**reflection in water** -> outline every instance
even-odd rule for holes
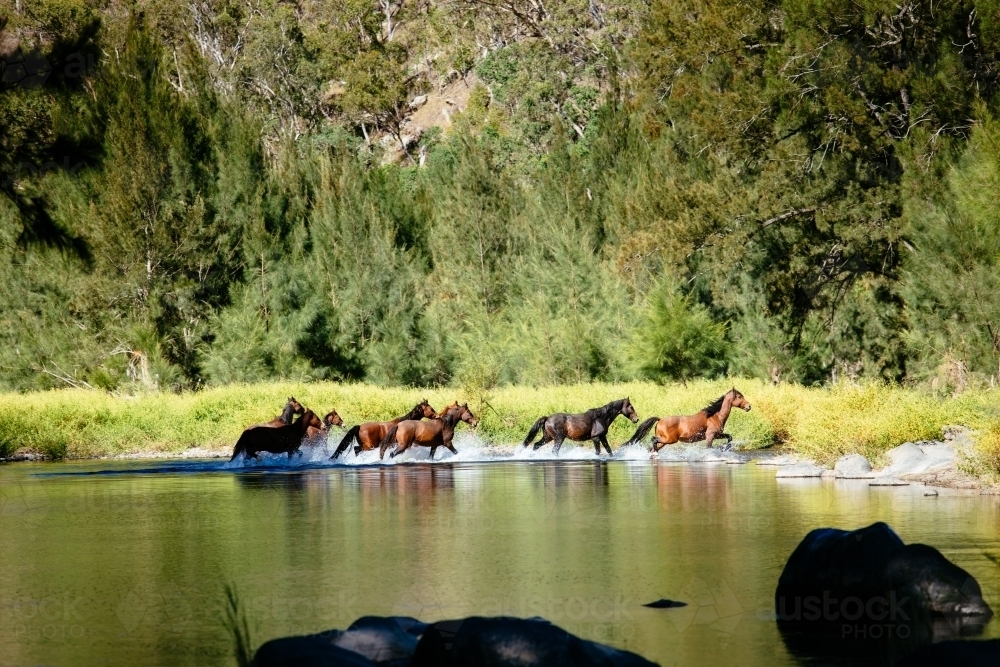
[[[819,481],[794,485],[776,483],[773,471],[752,466],[696,465],[644,461],[415,462],[403,465],[224,468],[213,462],[95,462],[0,466],[0,666],[19,664],[127,665],[230,665],[228,637],[218,621],[223,582],[237,585],[258,640],[345,627],[362,615],[406,614],[428,621],[472,615],[544,616],[578,636],[634,651],[664,665],[731,664],[737,655],[741,665],[850,664],[867,657],[882,665],[893,650],[864,639],[831,636],[826,643],[781,632],[773,618],[775,584],[786,559],[808,530],[820,526],[854,528],[884,519],[908,542],[932,543],[978,579],[988,602],[1000,609],[1000,570],[988,557],[1000,555],[1000,515],[996,498],[946,495],[929,502],[917,487],[883,488]],[[662,598],[687,602],[685,607],[652,610],[641,605]],[[985,627],[984,638],[1000,635],[995,619]]]

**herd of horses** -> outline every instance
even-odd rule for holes
[[[439,446],[458,454],[453,444],[455,429],[461,421],[475,428],[479,422],[466,404],[455,402],[438,412],[424,399],[405,414],[391,421],[362,423],[349,428],[330,458],[337,459],[354,443],[354,456],[377,449],[382,460],[391,447],[390,459],[415,446],[428,447],[432,459]],[[291,455],[301,451],[302,445],[325,445],[331,426],[343,426],[343,421],[334,409],[321,418],[290,396],[280,415],[273,420],[246,428],[236,443],[231,461],[241,454],[248,459],[256,459],[261,452]],[[695,414],[686,416],[651,417],[639,424],[634,434],[624,445],[638,444],[654,429],[651,451],[655,453],[668,444],[705,441],[709,448],[717,438],[732,443],[732,437],[723,430],[733,407],[749,412],[751,406],[739,391],[733,388]],[[599,456],[602,447],[611,455],[607,433],[613,421],[620,415],[638,424],[639,418],[628,397],[578,414],[557,413],[540,417],[531,427],[521,446],[536,450],[551,442],[557,455],[565,439],[579,442],[591,442]]]

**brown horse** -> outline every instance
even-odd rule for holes
[[[256,459],[259,452],[265,451],[271,453],[287,453],[289,457],[300,448],[303,439],[307,434],[309,428],[321,429],[324,423],[309,409],[296,421],[290,424],[278,427],[252,427],[244,431],[235,446],[231,461],[235,459],[241,453],[248,459],[252,458]]]
[[[406,420],[419,420],[423,418],[435,418],[437,414],[426,399],[417,404],[408,413],[388,422],[369,422],[354,426],[344,436],[331,458],[336,460],[354,439],[358,443],[354,450],[356,457],[363,451],[369,451],[377,448],[392,427]]]
[[[330,427],[335,426],[343,426],[343,420],[335,410],[332,410],[323,418],[321,427],[307,426],[306,440],[311,441],[320,437],[328,434]]]
[[[751,406],[737,389],[733,388],[704,409],[691,416],[652,417],[643,422],[629,441],[624,444],[629,445],[639,443],[655,424],[656,428],[651,451],[657,452],[665,445],[680,442],[690,443],[706,440],[706,447],[711,447],[715,438],[725,438],[729,444],[733,438],[724,432],[724,428],[733,406],[750,412]]]
[[[538,432],[543,431],[542,438],[534,445],[533,450],[537,450],[548,442],[555,441],[554,452],[557,456],[565,438],[576,441],[592,440],[596,452],[599,456],[602,444],[608,454],[612,453],[606,437],[607,430],[613,421],[621,414],[635,423],[639,420],[628,397],[608,403],[601,407],[592,409],[580,414],[557,413],[539,418],[530,429],[523,443],[524,448],[531,444]]]
[[[299,403],[294,397],[289,397],[280,415],[271,421],[255,425],[248,428],[266,427],[275,428],[291,424],[293,419],[294,415],[300,415],[304,414],[305,410],[304,406]]]
[[[456,403],[445,410],[441,416],[426,421],[406,420],[392,426],[380,446],[380,459],[384,458],[385,451],[395,442],[396,446],[390,457],[393,458],[403,453],[413,445],[430,447],[430,457],[432,461],[437,448],[442,446],[457,454],[452,442],[456,425],[460,421],[464,421],[474,428],[479,422],[470,411],[467,404],[460,405]]]

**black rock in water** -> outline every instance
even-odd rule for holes
[[[661,599],[642,605],[651,608],[660,609],[675,608],[686,607],[688,603],[666,599]]]
[[[376,663],[357,653],[334,645],[317,635],[288,637],[268,641],[257,650],[252,663],[254,667],[375,667]]]
[[[411,666],[416,667],[651,667],[655,664],[635,654],[581,639],[542,619],[493,618],[472,617],[465,619],[435,623],[426,630],[418,645]]]
[[[791,554],[780,577],[775,594],[775,610],[781,634],[790,652],[800,658],[849,660],[852,664],[892,664],[936,641],[980,633],[992,614],[975,579],[932,547],[920,544],[906,545],[885,523],[877,523],[854,531],[825,528],[811,531]]]

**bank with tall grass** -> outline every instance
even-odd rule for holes
[[[939,439],[944,425],[963,425],[976,431],[977,452],[967,465],[983,477],[1000,474],[1000,395],[995,391],[968,392],[956,397],[941,397],[916,389],[876,384],[808,388],[790,384],[773,385],[755,380],[720,380],[661,385],[651,383],[593,384],[540,387],[500,387],[484,393],[451,388],[424,389],[386,388],[363,384],[307,383],[274,383],[228,386],[187,393],[152,393],[126,397],[88,390],[60,390],[22,394],[0,394],[0,458],[30,452],[54,459],[148,454],[179,453],[194,447],[220,451],[230,448],[244,427],[275,417],[290,394],[320,414],[335,408],[348,425],[368,420],[388,419],[403,413],[424,396],[437,408],[457,399],[467,401],[480,419],[478,434],[485,442],[507,444],[519,442],[539,415],[560,411],[582,411],[628,395],[642,418],[695,412],[735,384],[754,406],[750,413],[735,411],[726,427],[742,448],[757,449],[776,445],[827,463],[847,453],[859,453],[878,463],[885,451],[907,441]],[[615,445],[631,436],[633,425],[621,418],[613,425],[610,440]]]

